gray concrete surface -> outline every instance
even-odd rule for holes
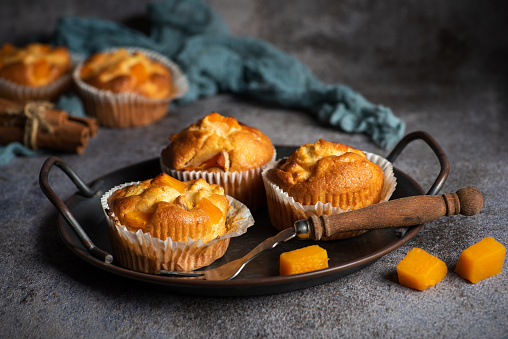
[[[461,250],[490,235],[508,247],[508,178],[508,152],[507,47],[506,24],[503,18],[507,5],[501,1],[303,1],[254,1],[210,0],[210,4],[223,16],[234,34],[261,38],[298,57],[326,82],[347,84],[373,102],[388,106],[407,123],[407,133],[421,129],[432,135],[447,153],[452,170],[441,192],[448,193],[467,185],[476,186],[484,194],[484,207],[479,215],[472,217],[457,216],[428,223],[412,240],[361,271],[323,285],[276,295],[249,297],[198,297],[175,294],[154,289],[92,267],[72,254],[62,242],[56,230],[57,212],[39,189],[38,174],[48,154],[30,158],[18,158],[0,169],[0,222],[2,233],[0,240],[0,338],[172,337],[177,338],[211,337],[350,338],[380,337],[387,338],[508,338],[508,269],[505,262],[503,273],[476,284],[469,284],[452,272]],[[173,109],[161,122],[150,126],[126,130],[102,129],[83,155],[57,154],[77,170],[87,182],[120,168],[158,156],[169,135],[214,109],[262,129],[276,145],[298,145],[321,137],[383,155],[389,152],[378,148],[364,135],[348,134],[319,125],[314,118],[304,112],[283,109],[224,94]],[[31,37],[50,34],[59,15],[81,14],[128,21],[144,12],[144,1],[126,1],[118,9],[100,10],[100,1],[22,1],[0,4],[0,40],[5,41],[24,41]],[[395,266],[412,247],[420,247],[442,259],[450,271],[441,283],[421,293],[401,286],[396,281]],[[396,167],[411,175],[424,188],[430,187],[438,170],[437,160],[423,143],[415,143],[397,160]],[[55,191],[65,199],[77,190],[58,170],[50,178]]]

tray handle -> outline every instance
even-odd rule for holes
[[[430,147],[437,157],[440,164],[440,170],[438,175],[436,179],[431,187],[427,193],[427,195],[434,195],[438,194],[445,182],[448,176],[450,168],[448,159],[445,153],[441,147],[434,138],[431,137],[428,133],[421,131],[417,131],[409,134],[404,137],[394,148],[386,159],[393,163],[405,148],[409,144],[413,141],[419,139],[423,140]]]
[[[86,248],[94,257],[108,264],[113,263],[113,256],[95,246],[68,208],[50,186],[48,179],[50,170],[54,165],[60,168],[73,182],[82,194],[87,197],[92,197],[97,192],[84,183],[84,182],[71,167],[58,157],[52,156],[46,160],[41,169],[39,177],[39,184],[42,191],[50,201],[68,222],[75,233]]]

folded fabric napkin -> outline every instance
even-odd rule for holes
[[[289,108],[300,109],[310,112],[320,121],[336,127],[343,131],[353,133],[364,133],[370,136],[375,143],[386,149],[395,144],[404,134],[405,123],[394,115],[389,108],[370,103],[360,94],[341,84],[330,85],[322,83],[305,65],[292,56],[259,39],[233,36],[220,16],[201,0],[166,0],[148,5],[148,15],[151,25],[150,36],[116,23],[92,18],[66,17],[60,19],[52,42],[52,44],[66,46],[74,53],[86,56],[98,51],[119,46],[143,47],[160,53],[176,62],[187,76],[190,86],[189,90],[185,96],[175,102],[177,105],[189,103],[201,97],[212,96],[220,92],[227,92],[244,95],[266,102]]]

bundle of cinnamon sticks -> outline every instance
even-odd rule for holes
[[[91,137],[96,137],[98,130],[98,124],[96,118],[89,118],[73,116],[64,111],[54,109],[52,105],[48,102],[28,102],[23,104],[0,98],[0,143],[5,145],[12,142],[19,142],[34,150],[46,148],[64,152],[82,154],[85,150]]]

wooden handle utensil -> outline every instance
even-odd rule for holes
[[[483,205],[483,197],[479,190],[473,187],[464,187],[454,193],[439,195],[426,195],[406,197],[373,205],[356,210],[332,215],[312,216],[305,220],[300,220],[295,223],[296,234],[300,239],[309,238],[316,241],[324,237],[328,237],[339,232],[388,228],[395,228],[418,225],[446,216],[461,214],[467,216],[478,214]]]

